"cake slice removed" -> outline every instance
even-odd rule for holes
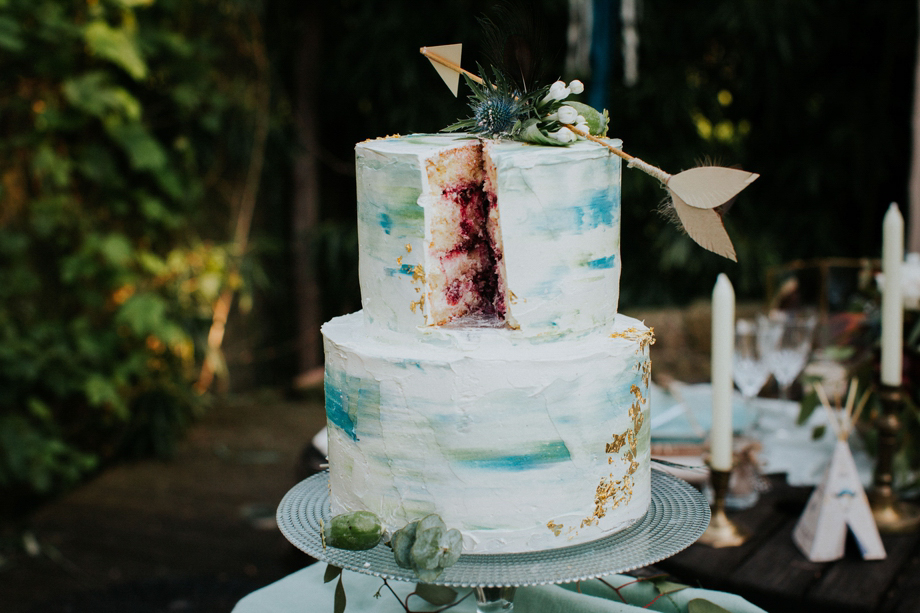
[[[467,145],[440,152],[425,161],[429,192],[427,196],[427,259],[429,266],[426,277],[429,303],[429,325],[476,325],[501,326],[506,324],[506,292],[497,202],[480,141],[473,141]]]

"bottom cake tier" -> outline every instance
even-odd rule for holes
[[[333,514],[366,509],[378,515],[390,533],[430,513],[438,513],[448,527],[462,531],[465,553],[525,552],[565,546],[597,539],[627,527],[646,514],[650,498],[650,441],[648,390],[651,363],[647,354],[652,332],[636,320],[618,314],[612,327],[578,337],[524,338],[509,329],[436,328],[417,334],[374,335],[360,312],[334,319],[323,326],[326,353],[325,386],[329,442],[331,506]]]

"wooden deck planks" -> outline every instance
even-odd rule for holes
[[[844,559],[828,563],[814,563],[807,560],[792,541],[792,533],[811,488],[793,488],[786,485],[781,477],[773,476],[774,489],[753,508],[730,516],[738,523],[753,528],[754,538],[738,548],[716,549],[697,544],[656,566],[685,582],[697,582],[704,587],[736,593],[772,613],[811,613],[829,611],[837,613],[917,613],[920,609],[920,532],[906,535],[882,535],[888,557],[881,561],[863,561],[854,541],[850,537]]]
[[[882,535],[887,556],[885,560],[871,561],[862,560],[854,543],[849,544],[847,556],[843,559],[828,565],[819,582],[815,584],[808,594],[808,600],[843,611],[851,610],[860,611],[872,611],[879,610],[891,595],[890,590],[897,585],[899,576],[903,573],[912,553],[917,549],[918,534],[910,535]]]

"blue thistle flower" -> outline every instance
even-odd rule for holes
[[[482,84],[477,83],[464,74],[464,78],[472,91],[470,98],[470,107],[473,112],[472,117],[459,121],[442,131],[466,130],[472,133],[494,137],[506,137],[517,138],[515,125],[522,125],[529,119],[537,119],[554,111],[559,105],[558,100],[549,105],[541,102],[548,90],[546,86],[524,93],[520,92],[506,75],[493,68],[494,77],[491,81],[479,65],[482,76]]]
[[[484,99],[473,106],[475,124],[472,132],[483,134],[498,135],[509,133],[522,112],[521,106],[515,98],[499,91],[494,90],[486,95]]]

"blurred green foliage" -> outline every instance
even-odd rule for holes
[[[233,177],[247,160],[257,76],[250,66],[251,45],[260,44],[250,24],[258,24],[256,8],[243,1],[115,0],[64,2],[49,0],[0,0],[0,498],[7,507],[19,499],[50,493],[77,481],[113,457],[170,452],[179,432],[206,400],[192,391],[216,297],[224,288],[243,288],[237,254],[229,241]]]

